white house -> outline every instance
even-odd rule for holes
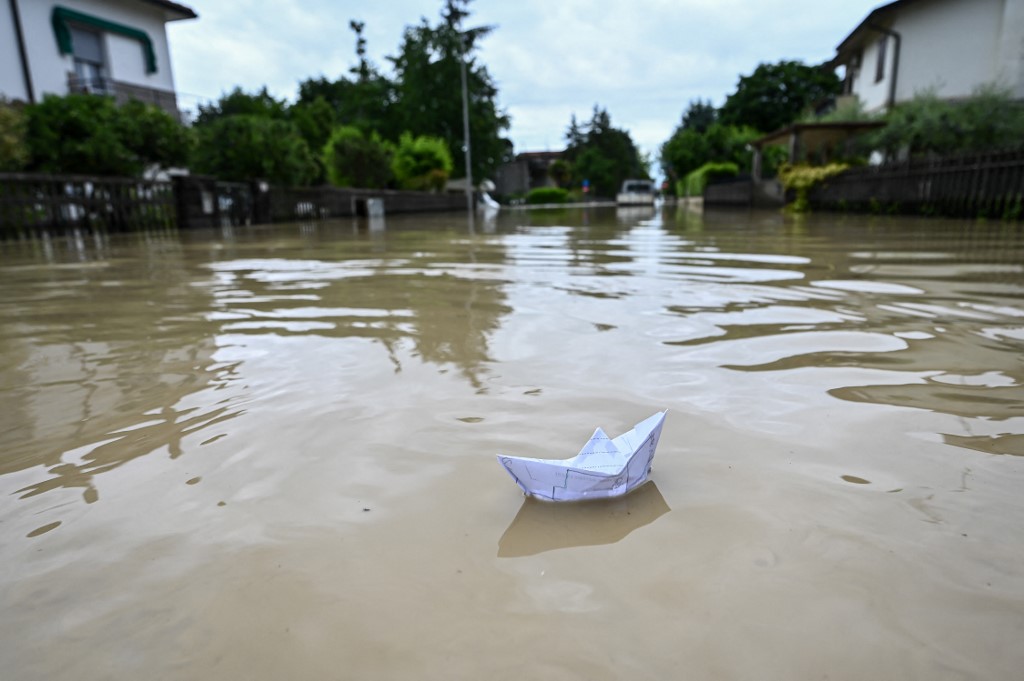
[[[965,98],[981,85],[993,84],[1008,88],[1015,97],[1024,99],[1024,0],[897,0],[874,9],[838,46],[831,65],[845,68],[844,95],[857,95],[867,112],[879,111],[910,99],[917,93],[928,90],[945,99]]]
[[[166,0],[7,0],[0,5],[0,97],[34,103],[47,94],[63,95],[72,92],[91,92],[114,95],[120,102],[132,98],[155,103],[174,115],[178,115],[165,23],[172,21],[196,18],[196,13],[186,6]]]

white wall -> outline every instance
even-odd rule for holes
[[[0,7],[0,96],[10,99],[28,100],[17,43],[15,28],[9,2],[4,2]]]
[[[994,81],[998,75],[997,61],[1001,25],[1005,0],[934,0],[930,2],[909,4],[900,14],[893,28],[904,36],[900,59],[900,71],[897,83],[897,101],[906,101],[919,92],[932,87],[940,98],[968,97],[981,84]]]
[[[896,103],[911,99],[916,94],[930,89],[943,98],[968,97],[979,85],[996,82],[1014,88],[1024,97],[1024,0],[931,0],[927,2],[906,4],[896,16],[890,27],[901,35],[896,93]],[[875,75],[879,33],[869,31],[861,68],[854,78],[852,90],[860,99],[866,111],[879,111],[887,105],[896,50],[895,40],[890,38],[887,47],[885,77],[879,82],[875,83]]]
[[[143,52],[139,42],[121,36],[106,34],[105,46],[111,78],[136,85],[169,91],[174,89],[170,58],[162,10],[140,2],[113,0],[61,0],[57,2],[38,0],[18,0],[36,97],[40,100],[45,93],[66,94],[68,73],[74,71],[72,56],[60,54],[50,19],[53,6],[58,5],[145,31],[152,41],[157,63],[157,72],[146,74]],[[0,70],[6,72],[9,67],[5,64]]]

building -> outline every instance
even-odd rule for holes
[[[918,93],[930,90],[940,98],[953,99],[970,96],[979,86],[993,84],[1009,89],[1014,97],[1024,98],[1024,0],[898,0],[876,8],[838,45],[832,65],[845,70],[843,95],[858,97],[867,112],[881,111],[912,98]]]
[[[527,193],[530,189],[557,186],[556,181],[551,177],[550,170],[552,165],[563,157],[564,152],[543,151],[545,152],[524,152],[516,155],[514,160],[501,164],[496,170],[496,193],[500,196],[509,196]]]
[[[112,95],[119,101],[137,99],[155,104],[178,117],[178,112],[165,23],[172,21],[197,18],[196,13],[188,7],[166,0],[8,0],[0,6],[0,97],[32,103],[41,100],[44,95],[83,92]]]

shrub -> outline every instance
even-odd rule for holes
[[[22,169],[29,162],[29,150],[26,139],[26,123],[22,108],[11,104],[0,98],[0,172],[14,172]]]
[[[567,190],[557,187],[538,187],[530,190],[526,198],[527,204],[538,204],[565,203],[569,193]]]
[[[368,138],[355,126],[342,126],[335,129],[331,134],[321,153],[321,160],[331,183],[340,186],[368,188],[384,188],[392,178],[391,166],[391,151],[375,132]]]
[[[793,165],[785,165],[780,167],[778,176],[783,187],[787,190],[795,190],[796,197],[790,209],[795,212],[806,212],[810,208],[808,196],[810,189],[819,183],[848,169],[849,165],[841,163],[834,163],[823,166]]]
[[[391,168],[401,188],[422,191],[442,191],[447,181],[453,167],[451,156],[444,140],[436,137],[424,136],[413,137],[411,133],[405,132],[401,136],[391,162]]]
[[[677,185],[677,194],[681,196],[699,196],[703,194],[704,189],[709,181],[714,180],[735,178],[739,173],[738,164],[731,162],[708,162],[701,166],[684,177]]]
[[[147,167],[181,165],[186,161],[191,145],[192,133],[164,111],[154,106],[135,101],[118,108],[112,98],[92,95],[70,95],[63,97],[47,95],[42,102],[25,107],[27,141],[30,152],[29,168],[43,172],[133,176],[141,174]]]
[[[278,185],[297,186],[308,184],[318,171],[312,152],[292,122],[255,115],[244,114],[224,116],[197,128],[198,143],[192,168],[198,172],[212,175],[225,180],[240,181],[262,179]]]

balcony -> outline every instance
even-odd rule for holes
[[[114,80],[109,78],[82,78],[69,73],[68,84],[69,93],[78,94],[91,94],[112,96],[119,105],[133,99],[158,106],[177,120],[181,120],[181,113],[177,106],[176,96],[174,92],[145,87]]]

